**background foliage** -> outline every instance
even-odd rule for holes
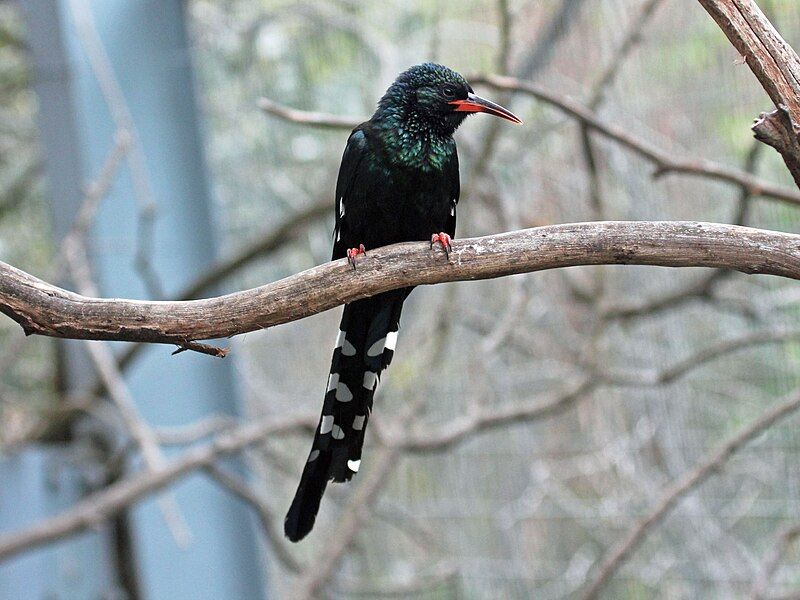
[[[376,428],[412,436],[445,427],[479,410],[491,411],[548,398],[587,380],[589,388],[564,413],[470,435],[465,442],[433,452],[408,453],[390,462],[386,483],[336,577],[337,596],[350,597],[390,590],[429,598],[570,597],[584,585],[606,550],[650,512],[665,488],[733,433],[798,386],[800,335],[780,342],[747,346],[713,360],[697,361],[681,376],[665,382],[653,377],[698,351],[760,332],[800,332],[797,286],[790,282],[686,269],[600,267],[562,270],[485,282],[449,284],[417,290],[407,304],[397,355],[376,396]],[[748,124],[769,102],[707,13],[691,2],[620,0],[308,2],[192,0],[188,10],[223,254],[233,254],[301,210],[329,201],[331,210],[291,242],[226,280],[225,289],[251,288],[329,259],[333,188],[346,131],[314,129],[267,116],[256,107],[260,95],[299,109],[367,116],[395,73],[424,60],[440,61],[464,73],[506,73],[533,80],[560,95],[589,104],[611,65],[615,76],[597,104],[598,115],[680,158],[703,157],[755,171],[769,180],[791,184],[779,157],[768,148],[756,153]],[[760,198],[749,199],[732,185],[673,174],[654,179],[652,165],[610,141],[592,137],[597,173],[587,167],[578,123],[530,97],[485,92],[525,119],[525,127],[512,127],[474,116],[457,135],[462,165],[461,237],[550,223],[603,219],[698,219],[797,232],[799,209]],[[779,533],[798,523],[800,455],[796,419],[787,420],[738,453],[722,472],[688,496],[638,550],[610,585],[608,598],[748,596]],[[36,100],[30,90],[21,22],[9,4],[0,5],[0,257],[22,269],[45,275],[51,251],[36,140]],[[238,378],[251,415],[318,412],[339,311],[332,312],[232,341]],[[0,321],[1,440],[9,447],[43,430],[56,399],[51,341],[23,338],[10,321]],[[272,438],[248,457],[271,506],[279,516],[289,504],[310,440],[308,434]],[[358,487],[338,486],[324,504],[318,529],[296,552],[302,560],[323,552],[340,508]],[[794,0],[774,0],[760,5],[789,42],[800,46],[800,13]],[[790,546],[768,588],[777,595],[798,586],[797,553]],[[270,582],[280,594],[292,579],[272,560]],[[623,57],[618,50],[633,29],[641,29],[639,42]],[[401,415],[414,402],[419,415],[411,425]],[[376,450],[373,436],[365,453],[364,472]],[[642,8],[653,4],[652,17],[639,27]]]

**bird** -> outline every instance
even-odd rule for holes
[[[430,241],[431,248],[440,244],[449,260],[456,223],[456,209],[460,194],[459,165],[454,133],[469,114],[484,112],[521,125],[522,120],[503,107],[477,95],[462,75],[443,65],[423,62],[402,72],[385,92],[371,118],[353,129],[347,141],[336,182],[333,260],[347,258],[352,269],[368,250],[395,243],[411,241]],[[284,522],[285,536],[294,543],[304,538],[313,527],[328,481],[347,482],[359,471],[365,431],[371,412],[375,390],[382,371],[391,363],[395,351],[402,307],[412,288],[406,287],[348,303],[344,308],[335,345],[320,418],[296,493]]]

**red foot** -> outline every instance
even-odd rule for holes
[[[451,240],[451,236],[448,234],[443,232],[432,234],[431,241],[431,249],[434,243],[440,243],[449,259],[450,253],[452,251]]]
[[[356,269],[356,257],[361,254],[366,254],[365,246],[361,243],[358,248],[351,248],[347,250],[347,254],[348,262],[352,265],[354,270]]]

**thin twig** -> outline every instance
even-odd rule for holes
[[[366,121],[368,117],[352,117],[333,115],[328,113],[305,111],[288,107],[265,97],[261,97],[258,101],[258,107],[266,113],[280,118],[289,122],[317,127],[325,129],[352,129],[362,122]]]
[[[289,571],[293,573],[300,573],[301,566],[288,549],[279,528],[275,527],[275,516],[265,501],[245,480],[233,474],[213,462],[204,468],[207,474],[222,487],[228,490],[251,507],[255,513],[260,523],[271,548],[279,562]]]
[[[732,167],[725,166],[706,159],[686,159],[675,157],[652,144],[632,134],[621,126],[604,121],[588,108],[579,103],[534,84],[517,79],[492,75],[483,75],[470,78],[473,83],[485,85],[494,89],[525,93],[563,112],[567,115],[581,122],[594,131],[652,162],[656,168],[654,176],[660,176],[670,173],[677,173],[728,182],[748,189],[753,196],[775,199],[795,205],[800,204],[800,191],[782,186],[776,185]]]
[[[772,578],[787,550],[790,546],[800,534],[800,525],[792,525],[782,529],[779,533],[770,551],[765,556],[758,577],[755,582],[751,591],[752,600],[768,600],[767,592]]]
[[[732,436],[698,463],[696,467],[666,489],[660,499],[649,514],[635,525],[623,539],[611,549],[581,596],[585,600],[596,599],[614,575],[653,529],[658,526],[677,504],[681,500],[703,483],[711,476],[721,471],[733,455],[755,438],[800,408],[800,396],[795,392],[790,398],[767,410],[757,419]]]
[[[174,459],[169,460],[159,471],[142,471],[91,494],[57,515],[43,519],[24,529],[0,535],[0,561],[32,548],[51,543],[97,526],[121,511],[189,474],[216,462],[221,457],[232,454],[261,441],[267,436],[305,428],[310,422],[316,423],[316,418],[304,416],[265,420],[244,425],[217,435],[211,442],[193,447]]]
[[[129,389],[117,367],[113,354],[106,342],[85,341],[85,346],[92,362],[110,397],[120,414],[127,430],[140,449],[147,470],[152,472],[160,470],[166,462],[154,431],[141,416]],[[187,547],[191,541],[191,533],[173,494],[159,498],[159,505],[165,521],[176,543],[183,548]],[[91,279],[89,268],[84,249],[79,242],[66,244],[66,259],[73,279],[80,290],[86,293],[96,293],[95,285]]]

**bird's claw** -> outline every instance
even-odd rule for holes
[[[434,243],[440,243],[446,254],[449,259],[452,248],[451,241],[451,237],[448,233],[440,232],[432,235],[431,240],[430,247],[433,248]]]
[[[356,257],[362,254],[366,255],[365,245],[361,244],[356,248],[351,248],[347,250],[347,255],[348,263],[352,265],[354,271],[356,269]]]

